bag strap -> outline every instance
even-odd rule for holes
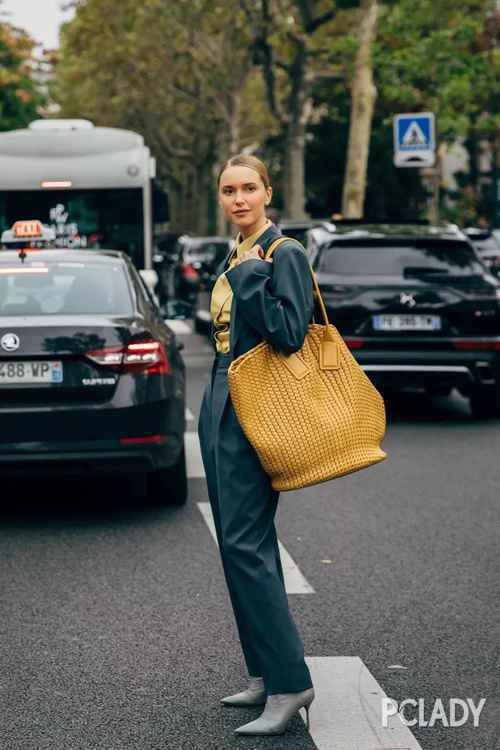
[[[317,298],[320,306],[321,314],[323,318],[325,326],[329,326],[329,321],[323,299],[321,295],[316,276],[310,264],[309,265],[312,277],[314,290],[313,291],[314,296]],[[280,244],[287,240],[292,240],[298,244],[303,249],[299,242],[293,238],[282,236],[274,241],[269,247],[264,257],[264,260],[268,260]]]

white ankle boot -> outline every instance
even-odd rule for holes
[[[266,691],[262,677],[250,677],[247,689],[243,691],[221,699],[221,704],[233,706],[244,707],[258,705],[264,705],[266,701]]]
[[[314,687],[300,692],[280,694],[271,694],[267,696],[264,711],[259,718],[240,727],[235,730],[235,734],[250,735],[271,735],[284,733],[287,725],[291,717],[302,707],[306,709],[306,725],[309,729],[309,707],[314,698]]]

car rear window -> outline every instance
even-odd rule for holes
[[[317,264],[317,272],[345,275],[366,275],[403,276],[412,269],[427,269],[431,272],[456,275],[482,274],[484,270],[473,251],[466,243],[452,242],[413,241],[406,243],[401,242],[393,243],[383,240],[372,240],[365,242],[334,242],[321,250]]]
[[[123,264],[99,264],[72,262],[54,262],[48,263],[29,261],[24,264],[0,265],[0,316],[50,315],[81,315],[88,314],[131,315],[133,310],[131,295]]]

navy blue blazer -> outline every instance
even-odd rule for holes
[[[302,347],[314,310],[313,287],[310,266],[303,248],[297,241],[284,241],[274,252],[272,263],[259,259],[248,260],[227,271],[226,276],[233,292],[230,322],[230,343],[234,359],[246,352],[264,340],[283,353],[288,354],[297,351]],[[256,242],[266,251],[274,240],[283,235],[273,223]],[[220,273],[226,268],[232,253],[229,253],[220,268]]]

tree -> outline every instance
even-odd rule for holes
[[[372,53],[372,46],[375,36],[379,6],[377,0],[360,0],[361,21],[360,26],[359,43],[354,66],[354,72],[351,88],[351,112],[348,151],[343,190],[342,213],[345,218],[362,218],[365,198],[368,161],[374,106],[377,93],[373,78]]]
[[[33,52],[36,42],[24,31],[17,28],[5,20],[5,13],[0,18],[0,130],[7,130],[24,127],[37,116],[37,108],[43,104],[43,98],[34,79],[34,59]],[[1,2],[0,0],[0,13],[2,13]]]
[[[312,114],[312,91],[314,83],[319,78],[334,73],[328,59],[329,48],[320,32],[328,28],[336,13],[334,0],[261,0],[257,3],[251,3],[247,0],[239,0],[249,22],[253,37],[254,61],[261,67],[265,83],[268,105],[282,133],[283,185],[284,213],[287,217],[300,218],[305,215],[305,157],[306,129]]]
[[[468,140],[488,139],[493,151],[495,138],[500,129],[500,51],[498,45],[498,13],[492,12],[493,6],[491,0],[464,0],[460,4],[450,0],[421,0],[418,4],[408,0],[387,3],[387,10],[381,17],[380,30],[375,48],[375,67],[381,113],[385,116],[388,127],[393,114],[402,111],[433,111],[437,119],[438,142],[452,144],[458,137]]]
[[[467,146],[475,140],[489,139],[492,149],[500,127],[500,51],[498,46],[499,12],[493,12],[490,0],[466,0],[461,4],[448,0],[422,0],[418,3],[408,0],[379,0],[378,34],[372,43],[373,82],[377,90],[370,137],[365,128],[365,145],[369,136],[371,143],[365,194],[365,212],[373,216],[408,218],[425,214],[425,191],[422,187],[418,169],[396,169],[392,162],[392,119],[396,113],[429,110],[436,112],[439,142],[451,143],[461,136]],[[342,148],[347,138],[346,129],[359,129],[359,118],[346,112],[346,84],[341,80],[331,86],[321,85],[314,93],[316,110],[324,113],[320,121],[309,126],[308,160],[309,168],[308,188],[316,215],[342,209],[338,202],[339,174],[343,167]],[[359,31],[354,22],[357,14],[347,13],[343,36],[332,37],[332,56],[341,61],[345,80],[354,82],[356,53],[360,54]],[[339,165],[338,171],[331,173],[324,165],[333,163]],[[480,202],[479,183],[484,182],[484,177],[479,177],[477,193]],[[348,158],[345,171],[347,176],[350,168]],[[341,24],[336,22],[334,28],[338,31]],[[353,149],[357,155],[361,149]]]
[[[131,128],[142,133],[158,159],[159,175],[170,193],[173,229],[206,233],[215,222],[214,166],[228,157],[232,150],[253,142],[257,133],[262,131],[262,109],[248,96],[248,90],[258,93],[252,69],[247,31],[242,14],[234,13],[234,5],[228,0],[180,0],[172,5],[159,0],[124,0],[118,5],[111,0],[78,0],[74,19],[63,29],[61,56],[57,76],[57,96],[65,116],[87,116],[97,123]],[[229,26],[225,20],[231,13],[233,23]],[[259,127],[252,125],[260,118]]]

